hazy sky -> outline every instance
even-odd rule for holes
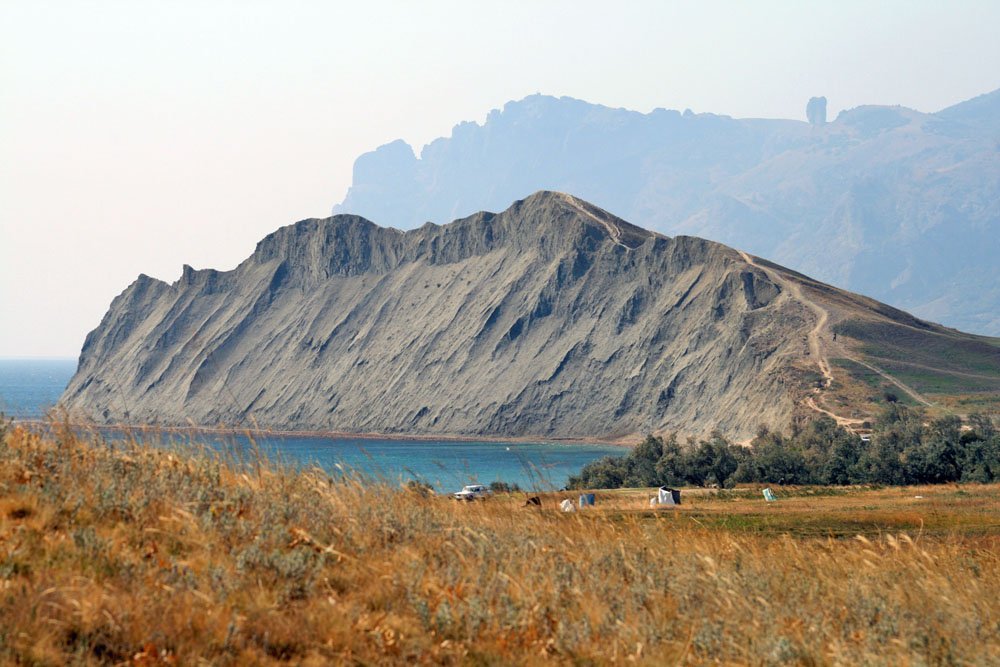
[[[1000,87],[1000,1],[932,2],[690,2],[399,2],[60,2],[0,0],[0,356],[75,356],[114,298],[141,272],[172,282],[185,262],[199,268],[232,269],[269,231],[306,217],[323,217],[344,197],[356,156],[399,137],[419,148],[464,119],[482,122],[489,110],[538,91],[643,111],[659,107],[751,117],[803,118],[809,96],[827,95],[830,116],[859,104],[898,104],[930,112]]]

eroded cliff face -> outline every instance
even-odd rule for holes
[[[101,324],[86,338],[78,370],[62,399],[73,414],[103,422],[213,425],[218,424],[348,432],[557,437],[605,437],[665,429],[703,435],[717,428],[732,438],[748,438],[759,423],[786,424],[803,389],[793,365],[802,355],[811,315],[763,272],[726,246],[691,237],[667,238],[629,224],[585,202],[560,193],[540,192],[498,214],[482,213],[443,226],[429,225],[404,233],[349,215],[295,223],[263,239],[252,256],[231,272],[186,270],[173,285],[142,276],[115,299]]]

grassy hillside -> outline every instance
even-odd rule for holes
[[[867,361],[883,370],[921,393],[943,395],[1000,394],[1000,339],[977,336],[940,328],[928,330],[888,321],[847,320],[833,328],[839,334],[861,342],[859,350]]]
[[[293,471],[256,461],[236,466],[198,453],[183,455],[133,446],[116,449],[56,428],[40,434],[13,427],[0,438],[0,662],[36,664],[85,663],[193,664],[301,663],[585,664],[768,663],[995,663],[1000,656],[1000,518],[994,502],[998,486],[784,492],[776,504],[765,504],[754,490],[686,497],[685,505],[669,513],[649,510],[642,490],[601,496],[594,511],[557,513],[551,495],[540,510],[525,509],[519,495],[466,504],[354,479],[333,479],[322,470]],[[814,529],[817,521],[835,514],[841,530]],[[922,531],[924,517],[938,516],[932,530]]]

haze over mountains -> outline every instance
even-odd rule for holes
[[[428,220],[443,222],[481,210],[499,210],[525,193],[545,188],[572,193],[640,225],[669,235],[684,234],[709,238],[773,260],[840,287],[859,292],[949,326],[990,335],[1000,335],[1000,113],[1000,89],[932,114],[901,107],[861,106],[824,123],[816,103],[809,103],[813,121],[744,119],[659,109],[647,114],[595,105],[573,99],[534,95],[492,111],[482,125],[468,121],[455,126],[451,137],[431,141],[417,158],[407,144],[398,140],[359,157],[355,164],[353,185],[334,213],[355,213],[394,227],[413,228]]]
[[[828,359],[851,356],[847,336],[860,344],[907,337],[922,349],[959,342],[964,355],[951,380],[982,372],[1000,392],[998,341],[952,333],[863,297],[836,290],[714,242],[683,236],[668,238],[630,224],[586,202],[561,193],[539,192],[497,214],[482,212],[444,226],[428,224],[407,232],[378,226],[356,215],[306,220],[277,230],[259,243],[255,252],[231,272],[186,269],[173,285],[143,275],[115,299],[99,327],[88,336],[63,402],[75,415],[107,423],[230,425],[347,432],[556,437],[614,437],[669,430],[706,435],[716,427],[731,437],[748,438],[761,422],[784,426],[793,416],[835,412],[860,418],[873,408],[862,391],[835,397],[833,370],[845,388],[865,384],[832,367]]]

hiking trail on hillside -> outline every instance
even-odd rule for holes
[[[772,280],[788,290],[789,294],[816,314],[816,324],[807,334],[809,354],[816,362],[823,377],[822,386],[814,388],[813,395],[805,399],[805,405],[814,410],[832,418],[840,425],[849,427],[863,423],[865,420],[838,415],[830,410],[822,407],[816,401],[816,397],[820,397],[825,390],[829,388],[834,378],[824,351],[824,347],[820,335],[829,320],[829,311],[818,302],[806,296],[798,283],[788,280],[779,272],[759,264],[748,254],[741,250],[737,250],[741,257],[749,264],[763,271]],[[873,371],[905,392],[915,400],[929,407],[933,404],[915,390],[878,368],[860,359],[851,359],[857,363]]]
[[[582,215],[592,219],[606,229],[611,239],[615,244],[628,250],[631,248],[621,241],[621,230],[606,220],[599,217],[580,204],[573,196],[563,193],[558,193],[562,199]]]

